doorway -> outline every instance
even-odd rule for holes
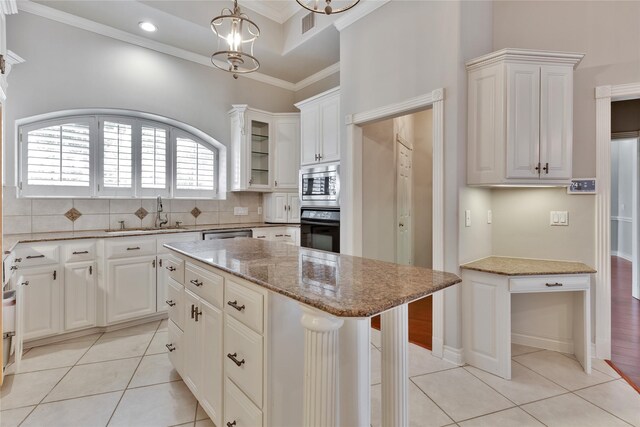
[[[363,214],[362,253],[364,257],[429,268],[433,266],[432,257],[433,166],[432,109],[427,110],[362,125],[363,136],[362,153],[362,198]],[[432,296],[409,304],[408,319],[410,342],[432,350],[433,310]],[[380,329],[380,320],[378,315],[372,319],[372,327]]]

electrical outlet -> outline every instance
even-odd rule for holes
[[[566,211],[551,211],[550,214],[550,225],[553,226],[567,226],[569,225],[568,216],[568,212]]]
[[[465,225],[466,227],[470,227],[471,225],[471,210],[465,210]]]
[[[487,224],[492,224],[492,210],[488,210],[487,213]]]
[[[237,216],[244,216],[248,215],[248,208],[246,207],[234,207],[234,215]]]

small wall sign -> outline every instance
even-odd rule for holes
[[[567,187],[567,194],[596,194],[596,178],[586,178],[584,179],[572,179],[570,186]]]

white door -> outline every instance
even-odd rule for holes
[[[199,393],[198,386],[201,373],[202,354],[199,347],[200,346],[198,330],[199,330],[199,323],[195,322],[195,311],[199,309],[200,299],[190,291],[185,289],[184,298],[184,331],[182,341],[183,351],[183,379],[194,395],[198,398]]]
[[[400,264],[412,264],[412,219],[411,215],[412,201],[412,150],[401,143],[397,141],[397,193],[397,210],[397,233],[396,262]]]
[[[26,340],[53,335],[60,332],[60,310],[61,306],[60,295],[60,272],[57,267],[44,267],[22,270],[22,277],[18,285],[22,287],[23,302],[21,306],[23,310],[22,324],[23,330],[23,339]]]
[[[300,117],[301,135],[300,147],[301,159],[301,165],[309,165],[317,163],[319,131],[319,109],[317,105],[310,105],[302,109]]]
[[[573,88],[573,70],[571,66],[566,67],[556,66],[542,66],[540,77],[540,159],[543,169],[540,175],[541,179],[570,179],[572,175]]]
[[[199,378],[201,382],[198,386],[200,393],[199,401],[215,425],[220,425],[222,414],[222,402],[223,364],[222,360],[223,354],[223,342],[222,338],[223,322],[223,316],[221,310],[200,299],[200,310],[203,314],[198,318],[200,337],[200,343],[201,347],[197,350],[203,355],[201,376]]]
[[[507,163],[507,178],[519,178],[538,179],[540,175],[537,168],[540,161],[539,140],[540,128],[539,124],[540,92],[540,66],[527,64],[508,64],[507,69]]]
[[[128,259],[108,260],[107,301],[107,322],[111,323],[139,317],[155,313],[156,309],[156,256],[139,257]]]
[[[298,180],[300,161],[300,120],[296,117],[278,117],[275,122],[275,148],[274,187],[276,190],[281,189],[296,189],[298,186]]]
[[[321,150],[319,152],[321,162],[340,161],[340,96],[335,96],[322,103],[320,107],[321,124],[320,141]]]
[[[271,212],[272,222],[281,223],[287,223],[287,193],[273,193],[272,196]]]
[[[300,201],[298,193],[289,193],[287,197],[288,213],[288,218],[287,223],[300,223]]]
[[[95,261],[74,263],[65,265],[64,286],[64,295],[65,303],[64,307],[65,330],[95,326],[96,316],[96,278],[97,274]]]

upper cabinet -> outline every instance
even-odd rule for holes
[[[584,54],[511,49],[504,49],[467,62],[468,78],[468,144],[467,181],[469,185],[566,185],[570,183],[572,172],[573,90],[573,70],[583,58]]]
[[[298,113],[270,113],[250,108],[246,105],[233,105],[233,109],[229,112],[231,123],[230,167],[231,171],[230,187],[232,191],[272,191],[278,189],[296,189],[299,166],[299,151],[300,119]]]
[[[335,88],[294,105],[300,109],[301,141],[300,157],[301,165],[310,165],[327,162],[335,162],[340,160],[340,89]]]

